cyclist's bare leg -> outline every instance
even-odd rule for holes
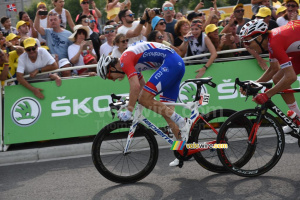
[[[180,137],[178,137],[179,128],[178,127],[170,118],[174,112],[174,108],[171,108],[160,102],[154,99],[154,95],[142,90],[141,94],[138,100],[139,100],[139,103],[148,109],[149,109],[163,116],[172,130],[174,134],[177,139],[180,139]]]

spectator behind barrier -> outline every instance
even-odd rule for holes
[[[118,48],[115,46],[114,46],[113,42],[116,36],[116,33],[115,26],[111,25],[106,25],[103,30],[104,33],[107,40],[106,42],[101,45],[100,50],[100,55],[104,54],[106,56],[111,54],[114,48]]]
[[[99,38],[99,33],[93,31],[93,29],[95,25],[95,21],[92,15],[91,14],[88,18],[86,15],[81,15],[76,22],[78,23],[76,24],[80,24],[84,26],[88,26],[90,31],[90,33],[89,37],[91,40],[95,51],[97,56],[97,60],[99,60],[100,56],[99,50],[101,45],[101,42]]]
[[[89,64],[91,64],[90,62],[94,59],[93,65],[94,64],[96,64],[97,60],[96,54],[92,44],[91,40],[85,40],[89,38],[89,33],[90,29],[88,26],[76,25],[74,28],[74,32],[69,38],[70,41],[74,42],[73,44],[68,47],[68,54],[70,62],[75,66],[81,66]],[[90,70],[86,68],[83,68],[78,70],[77,69],[78,75],[88,75],[86,74],[92,75],[96,75],[92,73],[90,73]]]
[[[165,31],[170,33],[173,35],[173,39],[174,38],[178,37],[176,36],[174,28],[177,21],[178,20],[174,19],[175,13],[174,6],[171,2],[167,1],[162,5],[163,18],[165,19],[166,25],[166,29]]]
[[[187,16],[187,20],[190,22],[191,22],[195,19],[199,19],[203,22],[201,23],[205,23],[206,19],[205,18],[205,13],[202,12],[198,13],[194,12],[190,12]]]
[[[175,37],[174,46],[178,48],[182,44],[184,40],[184,36],[188,34],[190,30],[190,22],[188,21],[189,20],[184,19],[177,21],[177,23],[175,25],[175,32],[178,37],[176,39]],[[186,50],[182,50],[184,51],[180,51],[179,55],[182,57],[185,57],[186,53]]]
[[[27,13],[28,12],[20,11],[19,14],[19,20],[25,21],[28,26],[29,30],[27,34],[28,38],[29,37],[37,38],[38,36],[37,32],[34,28],[33,25],[33,21],[32,21]]]
[[[276,19],[282,16],[286,13],[287,8],[284,6],[282,6],[278,8],[276,12]]]
[[[3,81],[7,80],[9,69],[8,59],[8,55],[1,49],[0,50],[0,80]]]
[[[157,30],[152,30],[154,31],[151,31],[147,38],[147,41],[152,42],[156,42],[161,43],[167,46],[172,48],[173,49],[178,53],[181,53],[181,51],[170,43],[164,40],[164,34],[163,36],[161,32]]]
[[[299,7],[299,0],[286,0],[286,8],[287,6],[286,14],[278,18],[277,17],[276,23],[277,21],[278,26],[282,26],[287,24],[289,21],[296,20],[300,20],[300,16],[298,11]]]
[[[42,36],[47,42],[47,44],[50,49],[51,54],[57,54],[59,59],[59,60],[63,58],[68,58],[68,48],[72,43],[68,38],[68,37],[73,34],[71,32],[60,27],[61,20],[58,14],[57,13],[53,13],[48,15],[48,24],[52,28],[43,28],[40,24],[40,18],[39,11],[37,11],[36,16],[34,23],[34,27]]]
[[[164,40],[173,45],[174,43],[174,39],[172,34],[168,32],[165,32],[166,28],[166,24],[165,19],[157,16],[155,16],[152,20],[151,22],[152,30],[156,30],[160,31],[160,33],[164,36]]]
[[[199,78],[202,77],[205,72],[208,68],[213,62],[217,56],[216,50],[213,44],[209,38],[206,34],[202,32],[202,24],[200,20],[193,20],[191,24],[191,30],[186,36],[185,34],[183,42],[179,48],[179,49],[185,53],[186,52],[187,52],[187,56],[199,55],[205,53],[210,52],[211,55],[209,59],[204,66],[196,71],[198,73],[195,78]]]
[[[273,6],[270,5],[270,0],[251,0],[252,8],[253,15],[256,15],[258,12],[260,7],[263,6],[268,7],[271,11],[271,15],[274,20],[276,19],[276,15],[275,10],[273,7]],[[272,0],[273,2],[277,2],[277,0]]]
[[[47,6],[46,3],[42,2],[39,2],[37,5],[37,10],[43,11],[47,11],[47,15],[45,12],[43,16],[42,14],[40,20],[40,24],[43,28],[47,28],[47,24],[48,16]],[[39,32],[38,35],[38,40],[40,41],[41,45],[46,45],[46,40],[42,38],[41,34]]]
[[[256,19],[263,19],[263,20],[268,26],[268,30],[271,30],[278,27],[278,25],[275,21],[271,19],[271,10],[267,7],[261,7],[256,15]]]
[[[120,11],[125,9],[125,7],[130,10],[131,8],[131,1],[129,0],[127,2],[127,4],[125,0],[124,2],[120,3],[119,0],[107,0],[106,5],[107,19],[110,20],[115,20],[117,22],[119,21],[118,14]]]
[[[49,12],[49,16],[51,14],[55,14],[55,13],[59,15],[61,19],[60,24],[65,30],[67,22],[68,24],[72,31],[73,31],[75,25],[71,16],[70,12],[67,10],[63,8],[65,3],[64,0],[52,0],[53,6],[54,4],[54,9],[53,9]],[[48,18],[47,28],[51,28],[51,23]]]
[[[47,50],[38,47],[34,38],[28,38],[24,40],[24,47],[26,52],[22,54],[19,58],[17,70],[17,79],[19,83],[31,91],[36,97],[40,99],[44,99],[44,96],[42,92],[42,89],[33,87],[32,85],[28,83],[28,81],[24,79],[23,75],[30,74],[30,79],[35,78],[38,73],[40,73],[54,70],[58,68],[57,64],[54,59]],[[55,80],[57,86],[61,86],[61,80],[58,75],[54,74],[45,74],[47,75],[43,75],[43,77],[48,77],[53,80]]]
[[[4,28],[0,28],[0,30],[5,37],[8,36],[9,33],[12,33],[17,34],[18,33],[16,28],[11,25],[11,21],[10,18],[6,17],[2,17],[1,19],[1,23],[3,27]]]
[[[59,69],[63,68],[72,67],[72,65],[67,58],[64,58],[60,60],[59,61],[58,63]],[[64,71],[60,72],[61,77],[67,77],[72,76],[72,71],[70,70],[66,71]]]
[[[112,57],[120,58],[123,52],[127,49],[128,45],[128,41],[130,40],[126,39],[126,38],[124,34],[117,34],[113,42],[116,47],[116,48],[113,49],[111,56]]]
[[[23,39],[30,37],[28,35],[29,30],[28,23],[29,22],[22,21],[24,20],[20,20],[16,25],[16,28],[19,34],[20,39],[24,38]],[[40,40],[36,39],[37,45],[40,46],[41,46],[39,41]]]
[[[2,33],[1,31],[0,38],[0,49],[5,50],[6,50],[6,47],[5,38]]]
[[[129,40],[128,46],[135,42],[142,40],[150,33],[151,29],[151,25],[148,24],[148,20],[152,20],[152,19],[155,15],[154,11],[147,8],[146,8],[140,21],[134,21],[134,14],[131,10],[125,9],[126,10],[121,10],[118,15],[119,18],[122,22],[122,26],[119,27],[117,33],[121,33],[125,35]],[[146,11],[150,17],[150,19],[147,19],[147,18]],[[144,24],[146,24],[146,28],[145,29]]]
[[[89,16],[93,16],[95,21],[95,25],[93,29],[93,32],[100,33],[100,26],[97,19],[102,17],[102,15],[101,11],[97,8],[95,3],[94,1],[84,0],[79,0],[81,8],[82,8],[83,12],[82,12],[76,16],[76,24],[78,24],[77,21],[82,15]],[[93,9],[89,9],[89,5],[90,5],[94,8]]]
[[[240,31],[244,24],[245,24],[249,21],[251,20],[249,18],[245,18],[243,17],[244,15],[244,10],[243,6],[244,7],[242,3],[241,3],[237,4],[237,5],[233,7],[233,14],[235,18],[235,19],[237,22],[238,27],[237,28],[237,33],[238,35]]]
[[[184,17],[182,13],[181,12],[177,12],[175,15],[175,18],[177,21],[182,19]]]

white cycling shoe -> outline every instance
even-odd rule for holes
[[[293,131],[293,129],[288,126],[285,126],[282,128],[284,133],[287,134]]]
[[[182,141],[186,141],[187,143],[189,136],[189,134],[192,123],[190,119],[187,119],[186,122],[185,126],[181,129],[180,130]]]
[[[175,160],[169,163],[169,165],[170,167],[174,167],[179,165],[179,160],[176,158]]]

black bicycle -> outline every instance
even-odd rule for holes
[[[300,147],[300,140],[299,127],[276,106],[270,99],[264,104],[253,109],[242,110],[234,114],[224,122],[219,131],[217,138],[217,143],[225,144],[229,145],[227,149],[217,149],[219,159],[228,170],[237,175],[245,177],[251,177],[258,176],[267,172],[273,168],[277,164],[281,157],[284,150],[285,142],[285,138],[282,126],[279,122],[269,111],[270,110],[277,116],[287,125],[293,129],[291,136],[298,138],[298,143]],[[243,88],[247,95],[245,96],[254,96],[265,86],[267,89],[272,87],[272,83],[258,83],[250,81],[245,81],[243,82],[236,78],[235,85],[235,90],[237,85]],[[279,93],[293,93],[300,92],[300,88],[295,89],[287,89]]]

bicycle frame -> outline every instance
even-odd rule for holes
[[[173,141],[168,135],[164,133],[155,125],[142,115],[142,112],[144,107],[142,105],[138,104],[135,108],[135,114],[134,112],[133,122],[130,128],[123,154],[127,153],[130,146],[132,140],[131,140],[134,135],[134,133],[139,122],[140,123],[141,123],[152,130],[153,132],[162,137],[165,141],[171,145],[173,145]],[[191,110],[191,115],[190,120],[192,120],[192,125],[190,129],[190,133],[193,128],[195,124],[199,119],[199,118],[209,126],[216,134],[218,133],[215,128],[208,123],[199,112],[198,107],[204,105],[208,104],[209,96],[210,95],[206,94],[202,96],[202,97],[199,101],[184,103],[164,103],[165,105],[170,106],[180,106],[185,108]],[[209,149],[210,148],[200,148],[198,149],[192,149],[188,150],[188,154],[186,155],[189,155],[202,151]],[[208,143],[206,144],[212,144],[216,143],[216,140]],[[179,153],[183,155],[183,150],[178,150]]]
[[[259,128],[261,123],[261,119],[262,119],[261,115],[269,109],[281,119],[285,122],[285,124],[289,126],[293,131],[297,133],[295,136],[298,138],[300,138],[300,128],[288,117],[270,100],[269,99],[260,109],[260,113],[261,113],[256,121],[253,125],[252,129],[249,135],[249,141],[251,141],[251,144],[254,144],[256,136],[257,131]],[[298,89],[287,89],[280,92],[277,94],[293,93],[300,92],[300,88],[296,88]]]

